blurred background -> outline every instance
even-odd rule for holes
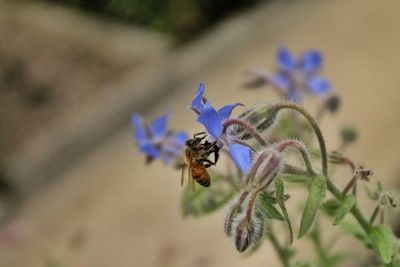
[[[298,54],[312,47],[324,52],[324,73],[343,100],[340,113],[325,118],[322,125],[330,151],[338,146],[338,131],[343,124],[353,125],[359,132],[359,141],[349,149],[349,155],[372,170],[385,186],[400,187],[400,89],[400,51],[400,2],[395,0],[379,1],[363,1],[217,0],[60,0],[34,1],[0,0],[0,266],[17,266],[97,266],[278,266],[276,255],[267,241],[252,257],[243,257],[236,252],[232,241],[225,238],[223,231],[224,210],[200,219],[182,218],[179,202],[182,189],[179,184],[180,174],[158,162],[148,168],[135,146],[129,118],[133,111],[140,112],[148,121],[169,110],[172,114],[171,128],[194,133],[202,128],[194,122],[194,115],[187,108],[200,81],[205,82],[207,95],[216,106],[239,101],[249,106],[261,99],[272,101],[278,98],[271,89],[247,90],[242,88],[245,71],[255,67],[272,70],[275,65],[275,54],[279,45],[285,45]],[[339,248],[352,247],[356,252],[346,266],[364,266],[368,255],[355,241],[344,239]],[[294,245],[307,253],[307,243],[297,241]],[[348,178],[344,172],[337,182],[343,185]],[[372,204],[365,200],[364,209],[373,211]],[[316,107],[312,100],[304,104],[312,110]],[[395,228],[399,218],[395,216],[390,219]]]

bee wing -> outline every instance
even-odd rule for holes
[[[192,169],[191,170],[192,165],[191,167],[192,164],[189,164],[188,171],[188,175],[189,183],[191,183],[192,191],[193,193],[195,190],[195,183],[193,177],[191,173]]]
[[[186,166],[186,164],[184,164],[182,168],[181,177],[181,186],[183,186],[184,182],[184,177]]]

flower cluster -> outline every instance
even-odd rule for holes
[[[273,86],[280,95],[291,101],[301,101],[302,95],[306,93],[318,96],[329,96],[332,92],[332,88],[329,81],[319,74],[322,67],[323,57],[321,53],[315,50],[307,50],[301,57],[297,58],[285,47],[281,47],[278,51],[277,56],[277,73],[271,76],[267,73],[261,70],[256,70],[250,71],[252,78],[247,84],[247,86],[252,87],[269,84]]]
[[[149,125],[145,124],[136,112],[132,116],[131,121],[135,131],[135,137],[139,150],[147,156],[147,163],[160,158],[169,165],[173,163],[175,159],[181,157],[185,142],[188,136],[185,132],[181,131],[176,133],[167,130],[169,114],[165,114],[155,119]]]
[[[321,243],[321,233],[316,220],[318,212],[322,210],[333,223],[374,250],[382,266],[398,266],[400,262],[400,242],[393,232],[384,222],[384,210],[388,208],[397,208],[400,204],[400,194],[393,190],[385,190],[379,182],[378,188],[367,192],[370,198],[376,202],[376,207],[368,221],[357,204],[357,186],[360,181],[369,182],[373,172],[341,154],[345,149],[357,139],[357,132],[351,127],[344,128],[341,133],[341,145],[336,149],[342,152],[328,153],[324,137],[318,123],[320,117],[324,110],[337,111],[340,99],[334,95],[330,83],[319,74],[322,67],[322,54],[315,50],[309,50],[297,59],[286,47],[281,47],[277,55],[278,71],[271,76],[261,72],[253,72],[255,79],[248,84],[252,87],[267,83],[271,85],[289,101],[281,103],[263,104],[249,108],[242,108],[238,116],[232,115],[233,110],[242,104],[238,102],[216,109],[205,96],[205,86],[201,82],[190,104],[190,109],[195,112],[197,122],[204,126],[206,132],[197,133],[189,140],[186,133],[167,131],[168,114],[160,116],[148,125],[143,122],[138,114],[133,114],[132,123],[135,129],[135,138],[140,151],[147,156],[148,161],[160,158],[168,165],[183,158],[182,179],[186,169],[193,186],[195,181],[202,185],[194,194],[188,185],[183,192],[182,205],[184,215],[200,216],[208,213],[230,202],[225,220],[224,229],[227,236],[233,239],[237,250],[241,253],[259,245],[264,238],[268,238],[277,252],[283,266],[337,266],[339,255],[334,255]],[[276,220],[284,222],[287,227],[289,235],[289,244],[293,243],[294,229],[291,224],[295,216],[289,215],[285,205],[289,197],[284,185],[289,182],[307,186],[307,195],[299,224],[297,237],[300,238],[308,234],[315,246],[318,259],[305,262],[292,262],[293,250],[280,244],[279,240],[271,229]],[[351,178],[342,190],[331,180],[332,170],[328,170],[330,164],[348,166],[351,170]],[[315,119],[306,109],[295,103],[306,93],[321,97],[325,99]],[[226,173],[209,168],[217,164],[220,150],[237,166],[237,173],[229,167]],[[312,146],[312,140],[306,139],[314,136],[318,142],[318,149]],[[277,116],[284,110],[293,111],[287,116]],[[351,214],[357,224],[349,223],[346,219]],[[281,124],[289,126],[290,131],[280,129]],[[290,157],[289,153],[296,155],[298,159]],[[311,162],[310,150],[315,157]],[[324,200],[329,191],[330,199]],[[374,222],[380,216],[380,224]],[[314,168],[319,162],[321,168]],[[210,155],[214,155],[214,160],[210,160]]]

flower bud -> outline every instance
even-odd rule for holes
[[[267,106],[263,105],[265,106],[255,107],[250,109],[246,111],[239,116],[239,119],[247,123],[256,129],[260,134],[269,128],[274,124],[278,111],[276,108]],[[253,136],[249,133],[242,127],[237,127],[232,129],[228,134],[236,139],[245,140],[250,140]]]
[[[354,128],[350,127],[346,127],[342,128],[340,133],[341,135],[342,142],[345,144],[350,144],[356,141],[358,136],[357,132]]]
[[[277,176],[281,169],[282,163],[283,162],[281,154],[275,151],[270,151],[265,159],[262,164],[259,165],[257,170],[254,171],[255,175],[255,179],[253,184],[257,184],[262,188],[266,188],[274,179]]]
[[[263,234],[264,220],[262,216],[255,216],[256,212],[252,212],[252,217],[246,217],[238,224],[236,229],[235,244],[238,251],[242,252],[246,251],[249,246],[257,244],[260,240]]]
[[[233,230],[237,224],[240,219],[238,218],[243,218],[244,214],[243,213],[244,209],[243,207],[247,204],[248,200],[248,191],[244,191],[236,198],[231,202],[233,203],[230,207],[226,216],[224,227],[225,232],[228,237],[232,237],[233,235]]]
[[[330,97],[329,97],[326,102],[326,107],[331,113],[335,113],[340,107],[341,101],[339,97],[339,96],[334,95]]]

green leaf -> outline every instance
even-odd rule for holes
[[[280,177],[286,182],[291,183],[306,183],[310,181],[310,177],[305,175],[289,174],[285,174]]]
[[[369,237],[366,233],[362,227],[356,224],[351,223],[347,221],[342,221],[339,223],[339,227],[345,232],[351,235],[363,243],[366,248],[372,249],[373,247],[371,241]]]
[[[302,217],[299,231],[298,238],[300,238],[305,235],[310,228],[313,222],[318,210],[320,207],[324,199],[326,191],[326,180],[324,176],[320,175],[315,175],[312,179],[309,185],[309,194]]]
[[[341,202],[335,213],[334,222],[333,224],[336,225],[340,222],[353,207],[356,203],[357,200],[356,199],[355,195],[348,195],[344,197]]]
[[[373,245],[378,252],[381,257],[382,261],[386,264],[390,263],[392,260],[392,258],[394,250],[394,236],[391,229],[388,226],[384,225],[377,225],[371,229],[371,231],[369,235]]]
[[[275,180],[275,190],[276,198],[277,202],[281,209],[286,222],[288,227],[290,238],[290,244],[292,244],[293,240],[293,231],[292,227],[287,211],[285,204],[284,184],[282,179],[279,179],[279,178]]]
[[[216,210],[221,207],[227,202],[231,199],[235,192],[222,178],[221,174],[210,172],[211,182],[211,187],[204,187],[196,183],[196,189],[193,193],[191,187],[188,183],[184,189],[181,201],[182,214],[186,217],[191,215],[197,217],[205,215]]]
[[[335,214],[340,205],[340,201],[335,198],[332,198],[327,200],[322,204],[321,208],[328,216],[333,217]]]
[[[275,219],[282,221],[286,220],[285,219],[283,215],[281,213],[274,205],[274,198],[271,196],[266,192],[262,192],[260,195],[259,201],[260,205],[259,205],[262,210],[264,211],[266,216],[270,218]]]

